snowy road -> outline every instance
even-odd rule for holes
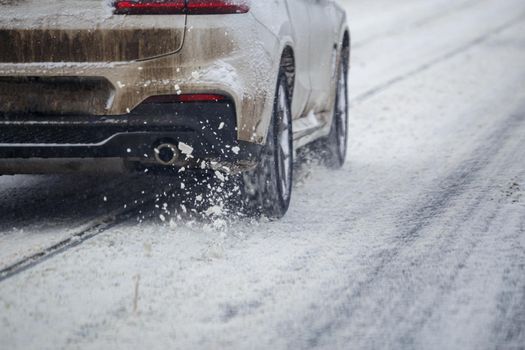
[[[176,349],[267,348],[378,349],[525,349],[525,3],[521,0],[347,1],[347,7],[353,35],[349,161],[343,170],[333,172],[316,165],[300,166],[291,210],[283,220],[276,222],[219,219],[214,221],[172,217],[163,222],[152,201],[157,193],[170,210],[180,203],[164,199],[179,185],[149,177],[122,178],[74,176],[0,177],[0,349]]]

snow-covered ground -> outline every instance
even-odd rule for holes
[[[86,241],[0,281],[0,349],[165,349],[280,348],[365,349],[387,348],[398,349],[525,349],[525,3],[521,0],[432,0],[346,0],[354,45],[351,78],[351,126],[348,164],[340,171],[330,171],[314,164],[299,166],[291,211],[279,222],[219,219],[215,221],[165,215],[163,222],[153,205],[143,205],[142,213]],[[153,193],[163,194],[170,185],[147,178],[99,178],[80,176],[24,177],[0,177],[0,270],[34,253],[123,211],[124,206],[138,206]],[[171,210],[180,203],[163,199]]]

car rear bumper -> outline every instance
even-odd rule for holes
[[[0,159],[77,159],[120,158],[128,162],[143,165],[156,165],[155,149],[159,144],[168,143],[180,148],[181,155],[175,165],[192,167],[207,168],[222,166],[233,168],[249,168],[256,163],[262,146],[238,140],[235,107],[230,101],[215,102],[143,104],[127,115],[108,116],[50,115],[0,115]],[[39,160],[40,168],[43,161]]]

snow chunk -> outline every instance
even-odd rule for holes
[[[223,182],[225,181],[225,177],[224,176],[221,172],[217,171],[215,171],[215,174],[217,178]]]
[[[179,142],[178,147],[181,152],[186,155],[190,157],[193,152],[193,148],[192,147],[188,145],[183,142]]]
[[[223,211],[223,210],[222,206],[218,205],[215,205],[210,207],[205,211],[205,215],[211,216],[214,215],[220,215]]]

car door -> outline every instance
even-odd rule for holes
[[[330,99],[333,79],[333,72],[336,58],[335,33],[335,27],[336,15],[333,0],[308,0],[308,10],[310,21],[309,29],[310,45],[310,72],[311,94],[309,103],[315,112],[324,112],[330,108],[331,103]],[[320,115],[320,113],[315,114]]]

